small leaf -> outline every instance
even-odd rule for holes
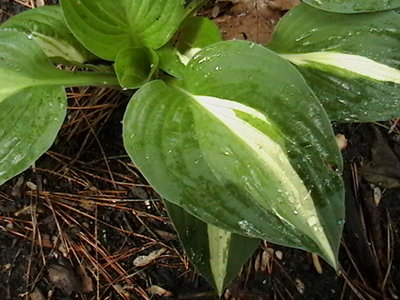
[[[100,57],[107,60],[114,60],[121,49],[128,47],[148,47],[152,49],[156,49],[166,44],[178,28],[184,16],[185,10],[182,0],[154,0],[150,1],[146,0],[121,0],[117,1],[101,0],[62,0],[61,4],[66,21],[68,25],[78,40],[91,51]]]
[[[182,78],[182,75],[187,64],[194,55],[204,47],[220,41],[222,40],[220,32],[216,24],[212,21],[203,17],[191,17],[185,20],[175,38],[157,51],[160,57],[160,68],[176,78]]]
[[[170,202],[164,201],[169,215],[179,235],[180,240],[188,257],[196,268],[216,289],[221,296],[224,289],[238,274],[242,266],[250,257],[253,254],[259,243],[259,239],[253,239],[238,235],[218,228],[212,225],[203,222],[190,214],[180,207]]]
[[[373,0],[304,0],[304,2],[317,8],[323,10],[340,13],[355,13],[374,12],[378,11],[389,10],[400,7],[400,0],[383,0],[379,1]]]
[[[148,48],[125,48],[119,52],[116,58],[115,64],[115,68],[117,76],[119,80],[120,85],[124,88],[137,88],[148,82],[157,68],[158,64],[158,56],[156,52]]]
[[[92,54],[78,42],[70,31],[65,22],[62,14],[61,7],[57,6],[44,6],[29,10],[14,16],[0,26],[3,28],[13,28],[26,33],[30,36],[37,42],[48,57],[53,58],[62,58],[69,62],[80,63],[84,63],[96,57]]]
[[[279,23],[276,29],[273,40],[268,47],[293,63],[297,66],[322,103],[327,112],[330,119],[341,122],[387,120],[399,116],[400,94],[400,45],[400,16],[392,11],[371,14],[345,15],[320,11],[304,4],[301,4],[289,12]]]
[[[154,188],[166,199],[180,206],[203,221],[231,232],[268,240],[280,244],[308,250],[320,254],[333,266],[337,266],[337,255],[343,222],[343,182],[337,170],[341,170],[341,157],[328,119],[321,105],[295,68],[272,52],[255,44],[241,41],[215,43],[205,48],[187,65],[183,80],[176,81],[180,86],[170,86],[160,81],[154,81],[143,86],[133,97],[126,111],[123,124],[123,132],[125,148],[135,163]]]

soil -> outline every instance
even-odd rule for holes
[[[185,256],[159,196],[154,192],[131,162],[123,148],[121,136],[121,121],[130,93],[120,91],[88,88],[75,88],[68,90],[70,112],[53,147],[37,161],[33,167],[0,187],[0,299],[157,299],[167,297],[174,299],[218,299],[210,285],[197,274]],[[225,292],[222,299],[333,299],[398,299],[400,276],[399,232],[400,226],[400,167],[400,128],[395,121],[372,124],[333,124],[336,132],[346,138],[347,144],[344,149],[347,219],[340,256],[343,273],[337,274],[325,263],[309,253],[279,246],[263,241],[249,262],[244,266],[240,275]],[[241,38],[263,43],[268,41],[278,19],[299,1],[216,1],[200,12],[216,21],[226,38]],[[16,13],[42,3],[51,5],[51,1],[1,0],[1,22]],[[136,259],[143,255],[141,265]]]

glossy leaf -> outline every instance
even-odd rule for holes
[[[321,101],[329,116],[333,120],[342,122],[387,120],[399,116],[400,94],[400,42],[400,16],[392,11],[371,14],[353,15],[344,15],[320,11],[309,6],[301,4],[288,13],[278,24],[274,37],[268,47],[296,65]]]
[[[13,28],[26,33],[30,36],[37,42],[48,57],[55,58],[62,58],[69,62],[84,63],[96,57],[78,42],[70,31],[65,22],[62,14],[61,7],[57,6],[44,6],[29,10],[14,16],[0,26],[3,28]]]
[[[23,171],[32,165],[53,143],[66,115],[66,99],[64,88],[60,87],[46,86],[39,86],[25,89],[0,103],[0,185],[17,174]]]
[[[222,40],[220,32],[216,24],[212,21],[203,17],[189,17],[182,25],[175,38],[157,51],[160,57],[160,65],[161,69],[178,78],[182,78],[186,65],[194,55],[204,47],[220,41]]]
[[[224,289],[239,273],[243,264],[249,259],[256,249],[259,243],[258,239],[249,238],[226,231],[205,223],[190,214],[180,207],[170,202],[164,201],[169,215],[178,233],[181,242],[189,259],[200,273],[204,277],[214,286],[220,295],[222,294]]]
[[[280,244],[300,248],[319,253],[332,265],[337,267],[337,256],[343,220],[343,187],[340,175],[341,159],[328,119],[320,104],[295,68],[272,52],[258,45],[240,41],[218,43],[205,48],[195,56],[187,66],[184,79],[175,82],[180,86],[168,85],[161,81],[154,81],[143,86],[133,97],[125,114],[123,132],[125,148],[135,163],[150,183],[163,197],[180,206],[203,221],[231,232],[264,239]]]
[[[28,35],[14,30],[4,29],[0,31],[0,185],[27,168],[45,151],[50,147],[65,116],[66,99],[63,85],[116,84],[116,79],[113,74],[74,72],[63,71],[55,68],[36,42]]]
[[[115,68],[117,76],[119,80],[120,85],[124,88],[137,88],[148,82],[154,73],[157,68],[159,59],[155,51],[148,48],[125,48],[119,52],[116,58],[115,64]]]
[[[389,10],[400,7],[400,0],[304,0],[304,2],[317,8],[323,10],[332,12],[343,13],[356,13],[373,12],[380,11]]]
[[[79,41],[91,51],[100,57],[107,60],[114,60],[121,49],[128,47],[147,47],[156,49],[166,44],[178,28],[184,16],[185,11],[183,0],[155,0],[151,1],[145,0],[138,0],[134,1],[128,0],[111,1],[107,0],[62,0],[61,4],[66,21],[72,31]]]

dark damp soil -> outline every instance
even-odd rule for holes
[[[69,89],[69,115],[54,146],[30,169],[0,187],[0,299],[160,299],[166,297],[173,299],[218,299],[209,284],[198,275],[185,256],[159,197],[150,187],[126,155],[121,140],[121,120],[129,95],[115,90]],[[347,186],[346,203],[346,222],[340,257],[343,272],[337,275],[327,264],[308,253],[263,242],[237,278],[225,292],[223,299],[263,300],[278,299],[398,299],[400,278],[399,230],[400,226],[400,168],[396,168],[400,155],[400,129],[394,121],[380,124],[333,124],[335,130],[347,144],[343,152],[345,163],[344,178]],[[276,1],[247,3],[232,1],[216,1],[200,13],[216,20],[227,38],[245,38],[261,42],[268,41],[274,25],[281,15],[298,1]],[[40,1],[2,1],[0,3],[2,21]],[[136,266],[135,258],[157,252],[156,259],[150,259],[145,266]]]

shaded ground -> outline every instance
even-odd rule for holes
[[[69,90],[69,115],[55,144],[32,168],[0,187],[0,295],[6,299],[154,299],[170,296],[175,299],[217,299],[209,285],[197,275],[184,255],[159,197],[145,181],[123,150],[120,123],[129,95],[113,90],[83,88]],[[386,189],[378,184],[394,187],[399,183],[400,130],[394,121],[383,124],[370,124],[334,125],[337,132],[345,135],[348,144],[343,153],[347,167],[344,176],[347,187],[347,220],[340,259],[344,272],[339,276],[323,262],[305,252],[286,248],[263,242],[240,276],[225,293],[223,299],[396,299],[400,280],[399,263],[400,194],[396,188]],[[250,1],[247,5],[237,1],[217,1],[205,9],[201,14],[214,18],[227,38],[242,38],[262,42],[268,41],[274,25],[284,12],[298,1]],[[10,15],[41,1],[2,0],[0,4],[2,22]]]

